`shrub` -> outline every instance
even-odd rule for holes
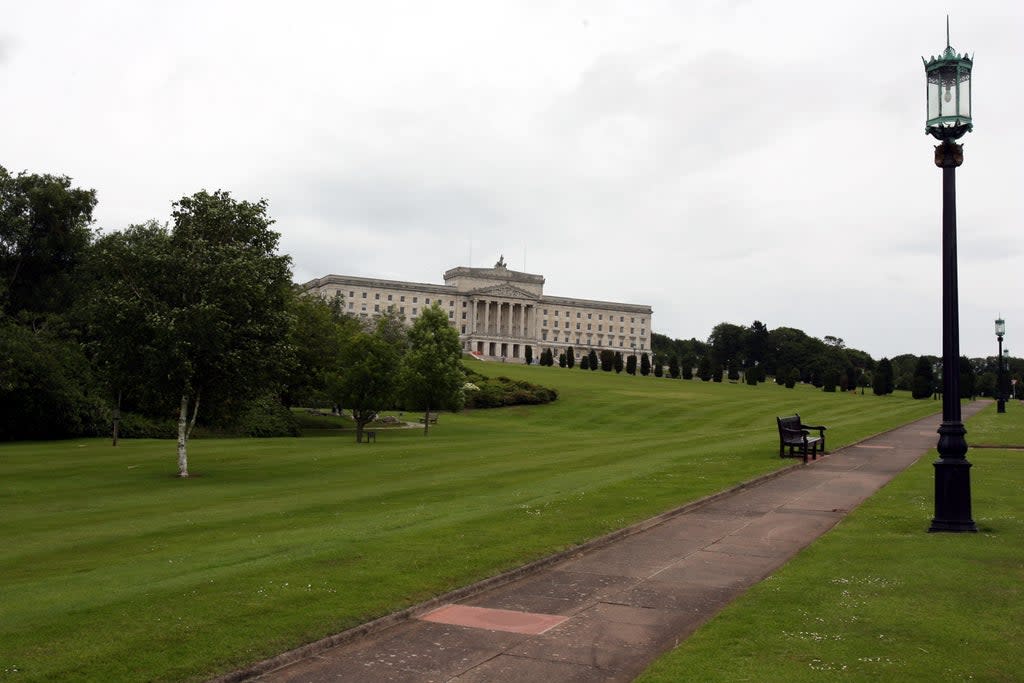
[[[467,392],[465,406],[469,408],[492,408],[515,405],[531,405],[547,403],[556,400],[558,395],[556,390],[524,381],[515,381],[505,377],[488,378],[473,372],[467,372],[467,380],[479,387],[479,391]]]

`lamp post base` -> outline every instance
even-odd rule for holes
[[[935,473],[935,515],[928,532],[945,532],[974,533],[978,530],[971,516],[970,463],[963,457],[941,458],[933,463]]]

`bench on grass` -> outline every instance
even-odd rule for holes
[[[438,418],[435,414],[429,417],[429,424],[437,424]],[[419,422],[426,424],[427,422],[427,417],[423,417],[419,418]]]
[[[371,441],[376,442],[376,431],[370,430],[363,430],[364,443],[370,443]]]
[[[780,457],[787,457],[786,449],[788,449],[788,457],[802,457],[804,463],[808,463],[808,455],[815,460],[818,453],[825,454],[825,426],[804,425],[798,413],[792,416],[777,417],[780,442]],[[810,436],[810,430],[818,430],[818,436]]]

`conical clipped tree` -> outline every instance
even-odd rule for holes
[[[646,376],[650,374],[651,370],[651,363],[648,355],[645,351],[641,356],[640,365],[640,371],[641,375]]]
[[[591,348],[588,354],[589,368],[590,370],[595,371],[600,367],[599,360],[596,351]]]
[[[599,355],[601,370],[607,372],[613,371],[614,363],[614,352],[609,349],[603,349]]]
[[[839,383],[839,371],[834,368],[827,368],[822,374],[822,387],[824,392],[835,393],[837,386]]]
[[[559,356],[559,368],[567,368],[567,362],[566,353],[562,352]]]
[[[669,374],[672,379],[678,379],[680,376],[680,371],[679,358],[673,354],[669,360]]]
[[[656,359],[653,366],[653,372],[654,376],[659,378],[664,376],[664,365],[660,359]]]
[[[712,381],[720,384],[723,380],[724,369],[722,365],[717,363],[712,362]]]
[[[690,354],[686,354],[680,359],[681,371],[681,376],[683,379],[692,380],[694,376],[693,370],[696,363],[695,357]]]
[[[798,369],[792,367],[787,373],[785,380],[785,388],[793,389],[801,377]]]
[[[915,399],[925,399],[931,397],[934,389],[934,373],[931,362],[924,355],[918,359],[915,369],[912,382],[912,397]]]
[[[532,346],[526,344],[524,354],[525,363],[528,365],[531,365],[533,361],[533,357]]]
[[[706,382],[712,380],[712,362],[709,354],[705,354],[700,360],[698,366],[698,376],[701,380]]]
[[[630,355],[626,361],[626,373],[632,375],[636,375],[637,369],[637,359],[635,355]]]
[[[970,361],[966,356],[961,356],[959,360],[960,388],[961,398],[969,398],[973,399],[976,395],[976,375],[973,366]]]
[[[887,358],[882,358],[877,365],[872,380],[872,384],[873,394],[881,396],[893,393],[893,370],[891,361]]]
[[[575,355],[573,347],[569,346],[566,351],[566,366],[571,369],[575,366]]]
[[[739,380],[740,375],[739,370],[739,362],[735,359],[730,359],[728,363],[728,379],[731,381],[735,381]]]
[[[582,355],[580,365],[581,370],[588,370],[589,366],[590,360],[588,355]]]

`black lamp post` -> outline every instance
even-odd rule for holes
[[[995,319],[995,330],[998,342],[998,357],[997,380],[996,397],[997,395],[997,413],[1005,413],[1005,403],[1006,397],[1004,375],[1004,362],[1002,344],[1005,333],[1005,321],[1001,318]]]
[[[970,465],[967,459],[966,431],[961,420],[959,376],[959,339],[956,228],[955,169],[963,163],[963,147],[955,141],[973,129],[971,117],[971,83],[972,57],[956,53],[949,43],[947,17],[947,45],[942,55],[925,61],[927,113],[926,132],[941,142],[935,148],[934,163],[943,170],[942,253],[943,289],[943,418],[937,448],[940,458],[934,463],[935,479],[935,514],[929,532],[976,532],[977,528],[971,516]]]

